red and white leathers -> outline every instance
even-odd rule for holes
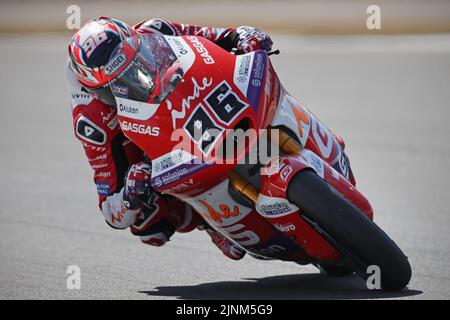
[[[66,71],[72,97],[73,122],[75,134],[82,143],[89,162],[94,172],[94,180],[96,184],[99,198],[99,206],[106,221],[111,227],[119,229],[130,228],[132,233],[137,236],[145,243],[160,246],[167,242],[174,232],[189,232],[196,228],[201,220],[200,216],[187,205],[173,198],[162,197],[155,195],[152,205],[137,209],[126,209],[123,204],[123,190],[125,174],[130,166],[143,160],[143,153],[135,144],[125,137],[119,126],[115,107],[110,106],[100,101],[76,79],[74,72],[68,63]],[[159,19],[152,19],[140,23],[133,27],[138,33],[160,32],[166,35],[194,35],[204,37],[230,51],[237,43],[242,43],[242,32],[233,28],[221,28],[201,27],[169,22]],[[243,255],[238,248],[224,244],[226,240],[212,237],[213,242],[228,256],[233,259],[240,259]],[[268,42],[262,42],[259,47],[257,42],[251,41],[252,50],[261,49],[271,50],[265,46]],[[249,51],[249,44],[243,44],[245,51]]]

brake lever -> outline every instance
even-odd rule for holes
[[[280,50],[278,49],[275,50],[267,52],[268,56],[275,55],[276,55],[280,54]],[[230,52],[232,54],[237,55],[238,53],[238,49],[236,48],[232,48]]]
[[[267,53],[269,55],[267,56],[276,55],[280,54],[280,50],[278,49],[271,51]]]

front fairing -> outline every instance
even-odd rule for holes
[[[175,195],[182,198],[203,192],[226,178],[229,172],[244,155],[237,152],[230,157],[222,157],[221,147],[230,130],[238,128],[249,129],[259,129],[268,122],[269,107],[274,108],[274,94],[278,81],[274,72],[270,71],[270,83],[266,82],[268,70],[272,70],[265,52],[261,51],[239,56],[232,55],[206,39],[199,37],[185,36],[181,37],[164,37],[177,58],[176,65],[182,68],[182,78],[163,101],[136,101],[116,95],[119,119],[124,134],[140,147],[153,161],[152,186],[158,191]],[[259,133],[255,130],[255,135],[248,144],[248,148],[253,147]]]

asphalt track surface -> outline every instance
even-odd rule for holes
[[[374,206],[376,222],[393,238],[409,257],[413,270],[413,277],[408,290],[398,293],[370,292],[357,277],[325,278],[314,269],[284,262],[261,262],[248,257],[239,262],[230,261],[215,248],[206,235],[198,231],[176,236],[164,248],[154,248],[142,244],[127,231],[114,231],[105,224],[97,207],[97,198],[89,167],[80,144],[73,137],[68,94],[64,77],[67,37],[52,35],[29,36],[0,36],[0,96],[1,100],[0,135],[0,298],[52,299],[109,298],[158,299],[322,299],[361,298],[446,299],[450,298],[450,239],[449,180],[450,146],[449,142],[450,90],[450,35],[347,37],[304,37],[274,36],[276,46],[283,54],[272,59],[285,86],[331,128],[343,136],[360,189]],[[68,290],[66,286],[68,265],[78,265],[81,269],[81,290]]]

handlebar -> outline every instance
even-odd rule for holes
[[[267,52],[268,57],[269,56],[273,55],[277,55],[280,54],[280,50],[278,49],[275,50]],[[230,52],[230,53],[234,55],[238,55],[239,53],[237,48],[232,48]]]

